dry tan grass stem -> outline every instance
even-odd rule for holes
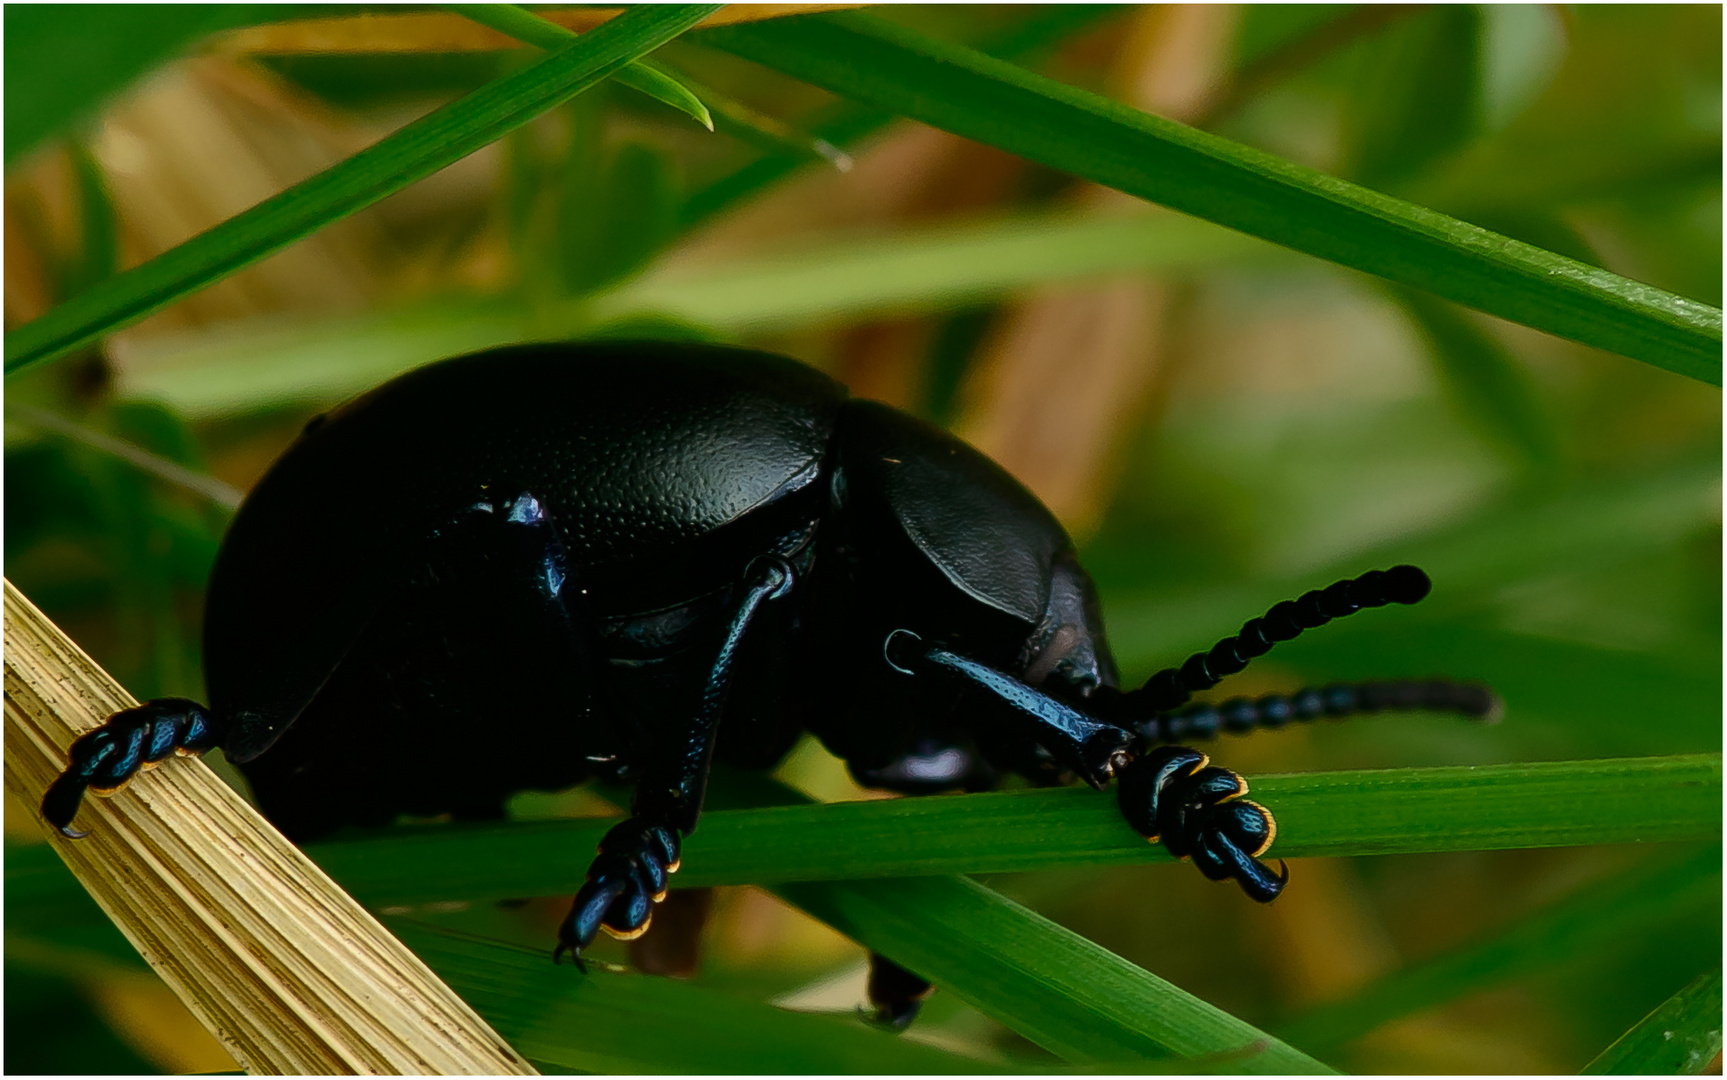
[[[51,843],[108,915],[197,1017],[250,1073],[268,1074],[533,1074],[533,1068],[413,955],[200,761],[173,759],[107,799],[87,799],[79,818],[91,835],[76,843],[53,835]],[[135,701],[6,580],[4,587],[5,782],[8,790],[32,807],[64,765],[71,740]]]

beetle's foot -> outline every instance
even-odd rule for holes
[[[104,796],[120,789],[140,770],[149,768],[173,754],[200,754],[216,746],[216,728],[210,713],[196,702],[178,698],[155,699],[112,715],[104,724],[80,736],[70,747],[68,768],[49,786],[40,805],[43,818],[65,836],[75,840],[89,833],[72,829],[71,825],[86,788]]]
[[[906,1029],[920,1012],[922,1002],[934,989],[929,982],[880,954],[871,952],[867,992],[873,1012],[866,1014],[866,1018],[872,1023],[897,1031]]]
[[[601,929],[621,940],[631,940],[647,932],[655,905],[666,897],[669,874],[678,869],[680,845],[676,830],[640,817],[630,817],[612,828],[601,840],[596,857],[570,911],[559,927],[559,943],[552,956],[556,963],[567,950],[578,967],[585,971],[581,953]]]
[[[1164,746],[1139,758],[1121,774],[1117,801],[1129,825],[1152,842],[1160,842],[1177,858],[1191,858],[1209,880],[1235,879],[1250,898],[1263,903],[1276,898],[1289,878],[1286,864],[1275,874],[1257,859],[1275,840],[1276,823],[1267,809],[1244,798],[1249,786],[1237,773],[1211,766],[1205,754],[1188,748]]]

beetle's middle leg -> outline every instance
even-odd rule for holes
[[[631,804],[631,816],[605,833],[584,884],[561,926],[554,961],[568,950],[579,967],[582,952],[602,928],[615,937],[631,940],[647,930],[655,903],[665,898],[668,875],[679,867],[682,838],[693,831],[700,814],[717,731],[732,680],[734,666],[747,629],[765,603],[785,596],[792,588],[795,574],[788,560],[771,553],[752,560],[730,610],[723,638],[688,723],[670,744],[658,746],[646,761]]]

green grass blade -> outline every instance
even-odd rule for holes
[[[1144,270],[1176,274],[1290,258],[1278,249],[1194,219],[1162,213],[1102,218],[1063,214],[919,229],[695,270],[650,274],[591,300],[572,302],[545,316],[560,332],[579,333],[599,321],[657,314],[696,322],[722,332],[756,332],[885,313],[931,310],[944,304],[985,301],[1045,283]],[[388,310],[312,323],[272,319],[161,341],[147,368],[125,375],[124,394],[169,403],[189,417],[225,413],[283,403],[331,403],[423,363],[548,332],[519,305],[454,300],[433,306]]]
[[[1502,849],[1720,838],[1721,756],[1702,754],[1656,758],[1325,773],[1252,777],[1253,797],[1272,809],[1280,826],[1273,856],[1344,855]],[[763,883],[1019,871],[1073,865],[1116,865],[1171,861],[1164,848],[1146,843],[1124,825],[1112,794],[1065,789],[712,811],[687,842],[680,886]],[[574,893],[586,868],[554,853],[591,850],[611,821],[591,819],[393,830],[383,837],[310,845],[306,851],[356,896],[369,903],[414,903],[448,899],[486,899]]]
[[[57,356],[104,333],[118,329],[448,165],[604,79],[714,11],[717,5],[669,5],[635,7],[578,39],[574,44],[405,126],[373,146],[135,268],[114,277],[6,336],[5,370],[8,375]]]
[[[1124,8],[1119,5],[1095,4],[1060,4],[1033,11],[1022,21],[978,44],[981,51],[1004,60],[1029,63],[1069,36],[1086,31],[1105,19],[1119,17]],[[785,178],[808,163],[809,157],[802,147],[786,147],[790,151],[767,155],[690,193],[679,222],[684,229],[694,228],[719,212]],[[893,114],[842,100],[808,125],[810,134],[827,145],[839,148],[853,147],[891,122]]]
[[[1705,1072],[1722,1049],[1723,990],[1721,968],[1703,974],[1667,1001],[1603,1052],[1582,1071],[1586,1075],[1638,1075],[1663,1074],[1697,1075]]]
[[[1492,937],[1377,980],[1348,997],[1320,1007],[1276,1029],[1280,1037],[1318,1053],[1366,1033],[1387,1022],[1529,974],[1597,956],[1641,931],[1720,904],[1721,850],[1714,846],[1688,856],[1675,866],[1666,858],[1588,888]],[[1651,877],[1661,882],[1661,888],[1650,888]]]
[[[774,891],[857,941],[904,964],[1035,1043],[1073,1062],[1134,1071],[1214,1071],[1236,1073],[1326,1073],[1328,1067],[1076,934],[964,877],[943,876],[904,880],[825,882],[781,886]],[[766,776],[720,771],[709,791],[709,803],[729,808],[812,808],[808,797]]]
[[[1720,840],[1721,754],[1692,755],[1488,766],[1377,770],[1251,777],[1253,797],[1271,808],[1280,824],[1273,857],[1485,850],[1664,841]],[[1112,794],[1068,788],[844,803],[710,810],[688,842],[679,886],[749,884],[1021,871],[1066,866],[1170,862],[1164,848],[1146,843],[1124,825]],[[570,894],[584,881],[585,861],[567,853],[591,851],[612,820],[573,820],[396,828],[361,838],[309,845],[305,850],[355,897],[374,905]],[[52,906],[67,895],[54,870],[33,865],[27,852],[8,852],[9,911]]]
[[[450,9],[475,22],[551,52],[562,49],[580,37],[576,33],[512,4],[450,4]],[[646,61],[637,61],[625,66],[612,76],[614,80],[685,113],[712,132],[714,124],[708,109],[697,95],[662,70]]]
[[[569,326],[653,312],[727,332],[753,333],[869,315],[934,311],[974,303],[1044,283],[1136,271],[1185,272],[1247,262],[1276,263],[1277,249],[1194,219],[1157,213],[1126,216],[1051,215],[1039,218],[956,225],[876,238],[854,238],[802,252],[646,277],[589,304],[572,304],[565,313]]]
[[[1479,310],[1720,386],[1721,380],[1721,312],[1715,308],[1600,270],[1266,154],[1038,76],[971,50],[933,40],[861,13],[847,12],[709,29],[700,40],[851,98],[1324,259],[1422,289]]]
[[[967,878],[937,877],[906,880],[798,884],[778,887],[780,895],[855,940],[890,957],[1046,1049],[1076,1063],[1124,1063],[1174,1054],[1186,1058],[1210,1058],[1219,1070],[1234,1073],[1324,1073],[1332,1071],[1293,1048]]]
[[[994,1072],[996,1067],[865,1027],[855,1021],[832,1016],[800,1014],[664,978],[611,971],[596,963],[585,977],[571,966],[551,964],[548,950],[532,950],[392,918],[387,925],[514,1047],[530,1058],[593,1073],[896,1073]]]

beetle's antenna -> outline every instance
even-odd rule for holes
[[[1427,596],[1432,586],[1427,574],[1415,566],[1401,565],[1383,571],[1375,570],[1273,606],[1264,616],[1247,621],[1237,635],[1220,640],[1207,652],[1193,654],[1178,668],[1167,668],[1154,674],[1141,689],[1123,695],[1119,705],[1139,715],[1168,712],[1186,703],[1193,692],[1212,688],[1225,676],[1244,670],[1249,660],[1267,653],[1276,642],[1294,639],[1299,633],[1361,610],[1390,603],[1413,604]]]
[[[1322,688],[1307,688],[1290,695],[1272,694],[1254,698],[1239,697],[1216,704],[1196,704],[1132,723],[1133,730],[1147,743],[1172,743],[1215,737],[1220,731],[1242,735],[1258,727],[1277,729],[1292,721],[1310,722],[1322,716],[1335,719],[1384,711],[1430,710],[1455,713],[1487,723],[1497,723],[1503,714],[1503,701],[1484,685],[1437,679],[1401,680],[1331,684]]]

